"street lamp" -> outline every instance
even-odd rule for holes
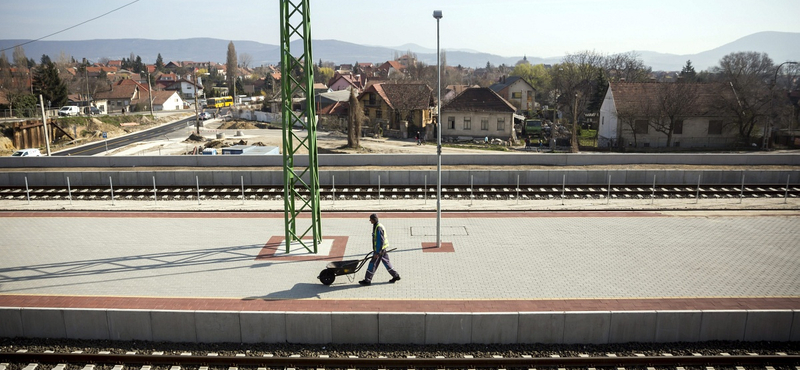
[[[441,153],[442,149],[441,134],[442,129],[441,104],[441,72],[439,34],[439,22],[443,15],[441,10],[434,10],[433,16],[436,20],[437,28],[437,218],[436,222],[437,234],[436,247],[441,248],[441,190],[442,186],[441,167]]]
[[[791,61],[787,61],[780,64],[776,69],[771,85],[771,96],[772,115],[771,126],[769,122],[765,127],[764,134],[764,138],[763,149],[768,149],[769,138],[771,135],[772,126],[775,126],[775,118],[776,114],[774,108],[775,110],[775,94],[774,90],[777,82],[777,75],[781,67],[785,64],[798,64],[798,62]],[[790,129],[790,144],[793,145],[794,137],[793,124],[793,120]]]
[[[442,64],[438,61],[441,54],[439,50],[439,20],[442,19],[442,10],[433,10],[433,17],[436,18],[436,88],[437,92],[436,103],[436,192],[436,248],[442,248]]]

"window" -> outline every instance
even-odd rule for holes
[[[722,133],[723,124],[722,120],[710,120],[709,122],[708,131],[708,135],[721,135]]]
[[[451,129],[455,129],[455,117],[450,116],[449,118],[448,116],[448,128]]]
[[[504,118],[498,118],[497,121],[497,130],[500,131],[504,131],[505,123]]]
[[[365,108],[364,111],[365,117],[368,118],[370,117],[369,112],[370,114],[370,110],[367,108]]]
[[[636,134],[647,134],[648,132],[649,127],[648,122],[647,120],[636,120],[634,123],[634,129]]]
[[[471,130],[471,117],[464,117],[463,122],[463,129],[466,130]]]
[[[514,99],[521,99],[521,92],[512,92],[512,94],[511,98]]]
[[[382,117],[382,110],[378,109],[377,111],[376,109],[376,117],[377,119],[381,119]]]
[[[370,93],[369,96],[369,104],[371,105],[375,105],[376,103],[376,94],[374,93]]]
[[[684,121],[682,120],[677,120],[674,125],[673,130],[673,134],[678,134],[678,135],[682,134]]]
[[[484,117],[485,118],[481,118],[481,130],[488,130],[488,122],[489,122],[488,118]]]

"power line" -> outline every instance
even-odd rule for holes
[[[17,47],[29,44],[55,35],[87,23],[92,21],[103,17],[118,10],[122,9],[131,5],[141,0],[135,0],[131,2],[112,10],[98,16],[82,22],[61,30],[36,39],[27,41],[17,45],[3,49],[0,49],[0,52],[13,49]]]

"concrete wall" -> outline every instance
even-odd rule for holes
[[[724,185],[739,189],[744,178],[745,185],[770,185],[782,187],[788,182],[795,187],[800,182],[800,167],[796,170],[760,170],[756,169],[736,171],[712,170],[553,170],[446,170],[441,173],[443,186],[485,185],[516,186],[518,179],[521,188],[528,186],[560,186],[565,182],[567,186],[586,186],[605,187],[611,181],[611,186],[651,186],[655,177],[656,185],[677,185],[696,186],[699,179],[701,186]],[[158,188],[177,186],[194,188],[197,184],[201,186],[230,186],[239,187],[243,181],[245,186],[282,186],[283,174],[280,169],[258,170],[229,168],[220,170],[172,170],[168,169],[148,170],[126,169],[122,170],[104,169],[97,171],[40,171],[34,170],[0,171],[0,186],[10,186],[23,187],[27,183],[30,188],[50,186],[67,187],[67,178],[71,187],[99,186],[106,187],[113,183],[115,188],[123,186],[138,187],[153,187],[153,178]],[[334,185],[338,188],[346,186],[411,186],[436,185],[437,170],[387,170],[323,170],[319,172],[319,181],[322,186],[329,187]]]
[[[800,153],[709,154],[690,153],[682,154],[624,154],[618,153],[556,154],[514,153],[490,153],[486,154],[442,154],[442,165],[480,165],[501,167],[506,166],[537,165],[550,166],[577,166],[643,164],[734,165],[785,165],[800,166]],[[252,157],[231,155],[219,156],[87,156],[18,158],[14,157],[0,157],[0,168],[44,167],[48,168],[61,167],[132,168],[142,167],[282,167],[282,155]],[[436,166],[438,157],[434,154],[323,154],[318,156],[319,165],[336,167],[371,166],[393,167],[398,166]],[[298,166],[308,165],[307,156],[296,156],[295,161]]]
[[[668,342],[739,341],[800,341],[800,310],[682,311],[520,312],[458,313],[310,312],[255,312],[74,309],[50,308],[0,308],[0,337],[134,340],[179,342],[304,343],[403,343],[426,344],[449,343],[569,343],[590,344],[639,342],[644,343]]]

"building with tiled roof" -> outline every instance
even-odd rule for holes
[[[516,140],[516,134],[514,128],[514,115],[517,108],[490,88],[477,87],[464,90],[441,108],[442,137],[460,137],[498,138],[502,140]]]
[[[391,130],[395,130],[404,138],[409,132],[424,131],[432,121],[431,108],[434,104],[432,93],[432,89],[425,84],[397,84],[384,83],[370,85],[357,97],[364,108],[365,116],[374,124],[380,124]]]
[[[488,87],[504,99],[513,104],[517,109],[517,113],[521,114],[525,112],[531,112],[536,109],[535,102],[535,89],[526,81],[520,77],[516,76],[503,77],[496,83]]]
[[[732,90],[725,85],[682,82],[664,83],[649,82],[643,83],[611,82],[607,91],[600,110],[598,137],[598,147],[666,147],[668,142],[668,127],[672,127],[670,147],[722,147],[734,145],[739,137],[733,118],[717,107],[716,101],[721,94],[733,94]],[[672,118],[667,118],[661,102],[670,102]]]

